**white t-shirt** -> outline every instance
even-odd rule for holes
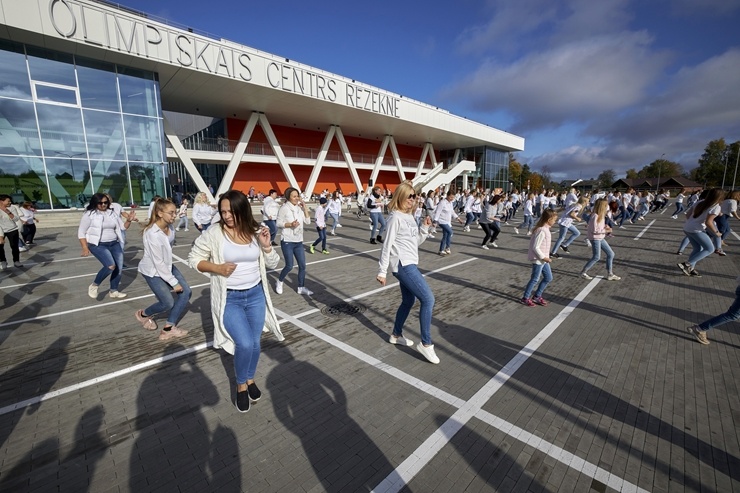
[[[688,218],[685,223],[683,230],[688,233],[700,233],[705,231],[706,227],[705,223],[708,216],[711,215],[718,215],[721,211],[720,205],[718,204],[708,208],[701,214],[697,217],[693,217],[695,212],[691,211],[688,215]],[[699,201],[694,207],[698,207],[703,201]]]
[[[237,266],[234,271],[226,280],[227,289],[233,289],[242,290],[251,288],[257,285],[261,280],[259,266],[259,260],[260,250],[255,237],[250,244],[244,245],[235,243],[226,235],[224,235],[223,256],[225,262],[234,262]]]

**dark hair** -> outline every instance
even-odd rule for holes
[[[234,228],[240,237],[250,242],[259,229],[260,226],[253,216],[250,202],[247,196],[241,191],[232,189],[221,195],[218,201],[218,213],[221,214],[222,206],[222,202],[227,199],[230,203],[230,211],[234,219]],[[222,217],[219,225],[224,230],[225,224]]]
[[[696,204],[692,217],[697,218],[706,210],[721,202],[725,198],[725,193],[722,189],[718,188],[714,188],[709,190],[704,199]]]
[[[290,196],[292,193],[294,191],[298,193],[300,198],[300,194],[299,190],[293,187],[289,187],[285,190],[284,195],[284,196],[286,200],[290,200]]]
[[[7,199],[11,199],[12,202],[12,197],[10,195],[6,194],[0,194],[0,201],[3,201]]]
[[[268,195],[271,195],[272,193],[276,193],[278,192],[274,189],[270,189],[268,193]]]
[[[98,192],[94,194],[91,198],[89,203],[86,209],[88,211],[93,211],[97,210],[98,204],[103,201],[108,201],[110,206],[110,198],[106,194]]]

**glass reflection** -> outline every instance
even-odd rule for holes
[[[160,133],[157,119],[144,117],[140,117],[129,115],[124,115],[124,124],[128,157],[129,161],[141,161],[158,163],[162,162]]]
[[[60,158],[46,158],[46,164],[50,189],[54,208],[83,207],[89,200],[92,190],[89,183],[90,174],[87,160],[67,156]]]
[[[41,149],[33,103],[29,101],[12,100],[0,98],[0,133],[2,137],[0,141],[0,154],[23,155],[41,155]]]
[[[157,92],[155,88],[156,83],[152,78],[152,74],[130,69],[119,67],[119,72],[118,79],[121,98],[122,112],[127,113],[152,116],[156,117],[160,115],[156,104]]]
[[[115,200],[123,205],[128,205],[130,201],[130,197],[128,185],[128,179],[126,161],[109,161],[101,160],[99,161],[91,161],[93,190],[96,192],[108,193],[113,196]]]
[[[27,46],[28,61],[30,70],[31,78],[34,80],[47,82],[76,87],[76,81],[72,55],[64,54],[30,46]]]
[[[129,166],[131,181],[131,185],[133,192],[133,202],[143,206],[149,204],[155,195],[166,196],[163,185],[164,181],[164,171],[165,167],[160,165],[150,165],[132,164]]]
[[[55,151],[69,153],[78,153],[86,151],[80,109],[48,104],[36,104],[43,148],[46,156],[53,156]]]
[[[92,159],[125,160],[123,133],[121,118],[120,113],[113,113],[89,110],[83,110],[84,119],[89,155]]]
[[[77,75],[78,79],[81,105],[86,108],[90,108],[114,111],[120,111],[115,71],[115,66],[104,63],[86,60],[78,57]]]
[[[8,97],[31,100],[31,93],[25,59],[22,46],[17,44],[4,41],[0,41],[0,67],[3,67],[0,71],[0,97]]]
[[[73,89],[69,89],[35,84],[36,96],[38,101],[50,101],[73,105],[77,105],[77,97],[76,93]]]
[[[11,195],[13,199],[16,203],[28,200],[45,203],[49,200],[46,191],[47,187],[42,159],[34,157],[6,156],[0,156],[0,190]]]

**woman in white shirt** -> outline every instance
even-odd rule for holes
[[[568,254],[569,252],[568,247],[579,237],[581,233],[573,223],[581,222],[580,215],[587,202],[587,198],[583,197],[575,203],[567,207],[558,219],[559,231],[559,235],[557,240],[553,246],[549,256],[557,258],[561,257],[557,252],[559,247]],[[570,231],[570,236],[566,241],[566,236]]]
[[[173,225],[178,213],[175,204],[169,200],[159,198],[156,202],[149,220],[142,232],[143,236],[144,254],[138,266],[138,270],[157,299],[157,302],[142,310],[137,310],[135,317],[146,330],[157,330],[157,323],[152,319],[154,315],[170,312],[158,339],[164,341],[172,338],[185,336],[188,332],[176,326],[186,308],[191,295],[191,290],[184,277],[172,262],[172,245],[175,240]],[[173,298],[171,291],[177,292],[177,300]]]
[[[685,194],[686,190],[682,189],[676,197],[675,206],[676,204],[676,210],[672,216],[672,219],[677,219],[679,214],[685,210],[684,206]]]
[[[454,208],[455,192],[449,191],[445,199],[440,200],[434,211],[433,218],[433,224],[438,225],[443,231],[443,235],[440,244],[439,253],[440,257],[451,253],[450,247],[453,234],[451,223],[453,218],[462,224],[463,222],[455,212]]]
[[[280,342],[284,339],[270,299],[266,270],[278,266],[279,256],[270,243],[270,229],[261,226],[253,217],[249,200],[243,192],[231,189],[221,196],[218,203],[220,223],[196,239],[188,258],[189,265],[201,272],[210,273],[211,297],[211,310],[214,326],[214,347],[223,349],[234,356],[237,389],[235,406],[239,412],[247,412],[250,408],[250,401],[258,401],[262,395],[254,380],[261,349],[260,340],[263,330],[272,332]]]
[[[102,265],[93,282],[88,288],[88,294],[92,299],[97,299],[99,285],[109,276],[111,277],[109,297],[114,298],[125,298],[126,294],[118,290],[122,276],[123,262],[123,233],[135,219],[135,211],[131,211],[124,222],[120,215],[109,208],[111,202],[109,197],[102,193],[97,193],[92,196],[90,203],[82,217],[78,231],[78,236],[82,249],[81,256],[86,257],[91,254],[100,261]]]
[[[217,212],[215,208],[209,204],[207,196],[204,192],[199,192],[195,198],[192,216],[193,221],[197,229],[203,234],[211,224],[214,216]]]
[[[179,231],[183,228],[185,232],[189,231],[188,226],[188,209],[189,201],[187,198],[183,198],[179,207],[177,217],[178,215],[178,223],[175,231]]]
[[[0,194],[0,270],[5,270],[7,267],[7,260],[5,254],[4,246],[6,239],[9,243],[11,251],[12,259],[16,268],[22,267],[20,260],[20,251],[19,244],[21,241],[19,235],[18,222],[21,218],[22,214],[18,207],[12,204],[11,196],[6,194]]]
[[[284,279],[292,269],[294,265],[293,261],[294,257],[298,265],[298,279],[297,294],[310,296],[314,293],[305,287],[305,275],[306,269],[305,250],[303,246],[304,236],[304,225],[310,224],[311,220],[307,208],[301,199],[299,190],[289,187],[285,192],[286,201],[280,208],[278,214],[278,227],[283,228],[281,240],[281,248],[285,262],[285,266],[280,273],[275,288],[276,294],[282,294]]]
[[[339,218],[342,212],[342,196],[335,191],[328,200],[327,209],[327,215],[333,218],[333,226],[330,232],[331,235],[336,235],[335,231],[337,227],[342,227],[339,222]]]
[[[23,243],[27,246],[34,244],[33,242],[36,232],[36,224],[38,220],[35,216],[35,210],[31,202],[24,202],[20,209],[22,225],[21,235],[23,239]]]
[[[397,310],[393,330],[388,342],[412,347],[413,342],[402,335],[403,326],[416,300],[420,300],[420,319],[421,342],[415,347],[427,360],[437,365],[440,361],[435,353],[430,331],[434,300],[434,296],[418,268],[418,249],[420,244],[424,242],[428,235],[431,220],[428,216],[421,227],[417,225],[413,215],[417,204],[417,199],[414,189],[409,182],[403,182],[396,189],[389,206],[390,216],[387,223],[386,237],[379,260],[379,269],[376,280],[385,287],[387,270],[390,266],[393,275],[398,279],[403,301]]]
[[[697,262],[710,255],[715,250],[712,238],[721,236],[714,223],[714,218],[721,213],[719,204],[725,196],[725,192],[718,188],[710,190],[705,199],[697,203],[694,207],[693,212],[689,214],[684,226],[684,231],[692,247],[692,252],[687,262],[679,263],[678,266],[686,276],[701,277],[695,268]]]

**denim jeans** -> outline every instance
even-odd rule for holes
[[[735,300],[726,312],[710,319],[698,325],[700,330],[705,331],[726,323],[740,319],[740,285],[737,286],[735,293]]]
[[[490,240],[490,242],[495,242],[501,231],[500,221],[495,221],[495,220],[490,223],[490,227],[492,234]]]
[[[466,215],[466,220],[464,226],[465,227],[469,226],[471,224],[475,221],[475,214],[472,212],[467,212]]]
[[[296,262],[298,263],[298,287],[304,287],[306,266],[305,251],[302,242],[291,242],[281,241],[281,248],[285,262],[285,266],[280,273],[279,277],[279,281],[283,282],[287,275],[292,269],[294,265],[293,258],[295,257]]]
[[[591,240],[592,252],[592,257],[583,268],[583,272],[587,272],[590,268],[600,260],[600,253],[602,249],[606,255],[607,274],[611,274],[612,270],[614,255],[613,251],[605,239],[599,240]]]
[[[692,252],[688,258],[688,262],[693,270],[699,261],[713,253],[715,249],[712,238],[704,232],[684,232],[692,246]]]
[[[404,324],[417,298],[420,302],[420,314],[419,314],[421,338],[423,344],[428,346],[432,344],[431,334],[430,331],[433,307],[435,302],[434,295],[420,272],[415,264],[404,266],[399,263],[398,272],[392,274],[399,280],[402,297],[402,301],[397,311],[393,331],[394,336],[401,336]]]
[[[721,216],[716,216],[714,221],[718,230],[721,234],[721,238],[717,238],[715,241],[715,245],[718,245],[717,248],[721,248],[721,240],[724,240],[729,233],[731,229],[730,228],[729,217],[725,214],[719,215]]]
[[[541,297],[548,285],[553,279],[550,263],[543,263],[539,265],[533,262],[532,267],[532,271],[530,280],[525,289],[523,298],[531,298],[532,291],[542,275],[542,279],[535,293],[534,297]]]
[[[634,212],[632,208],[631,207],[627,207],[624,211],[620,220],[620,224],[618,225],[621,227],[626,219],[631,219]]]
[[[683,203],[676,203],[676,210],[673,215],[676,216],[685,210]]]
[[[382,236],[384,234],[386,227],[386,223],[383,214],[379,212],[375,213],[371,212],[370,215],[372,222],[371,240],[376,237],[376,230],[378,236]],[[378,222],[380,224],[380,228],[378,231]]]
[[[571,224],[570,226],[559,225],[559,234],[558,238],[551,251],[551,253],[556,253],[558,249],[561,245],[567,248],[575,239],[581,235],[580,231],[578,229],[575,225]],[[568,232],[572,233],[566,241],[565,239]]]
[[[264,325],[266,313],[266,300],[262,283],[246,290],[227,290],[225,307],[223,316],[224,328],[235,342],[234,362],[237,385],[241,385],[254,378],[260,354],[260,339]]]
[[[187,214],[186,216],[180,217],[178,223],[176,227],[176,229],[180,229],[184,228],[185,229],[189,229],[188,226],[188,219]]]
[[[173,299],[172,287],[159,276],[150,277],[142,274],[142,276],[154,294],[158,301],[150,306],[143,310],[145,316],[151,316],[169,311],[169,315],[165,326],[176,325],[186,308],[191,295],[191,290],[184,277],[174,264],[171,269],[173,275],[183,289],[182,293],[177,293],[177,299]]]
[[[97,274],[93,283],[99,286],[109,275],[111,276],[110,287],[111,291],[117,291],[122,277],[123,259],[123,250],[118,240],[110,242],[100,242],[98,245],[88,244],[88,248],[92,255],[100,261],[103,267]],[[111,270],[109,266],[115,266]]]
[[[268,228],[270,232],[270,239],[271,243],[274,242],[278,231],[277,224],[276,220],[265,219],[264,222]]]
[[[201,226],[201,233],[204,233],[208,228],[211,224],[211,222],[210,222],[199,225]]]
[[[526,227],[527,231],[531,231],[533,229],[534,223],[533,217],[534,216],[525,214],[523,220],[523,222],[519,225],[517,229]]]
[[[330,217],[333,219],[332,232],[336,232],[335,231],[339,222],[339,215],[340,214],[327,212],[327,218]]]
[[[440,244],[440,252],[441,252],[450,247],[453,234],[451,225],[447,224],[443,224],[439,223],[438,225],[442,230],[443,235]]]
[[[29,224],[24,224],[21,231],[21,235],[25,243],[33,243],[37,228],[34,222]]]
[[[317,233],[318,233],[318,237],[311,246],[315,246],[314,247],[320,243],[322,244],[321,248],[323,249],[321,250],[326,250],[326,243],[327,237],[326,232],[326,228],[322,228],[316,227]]]

